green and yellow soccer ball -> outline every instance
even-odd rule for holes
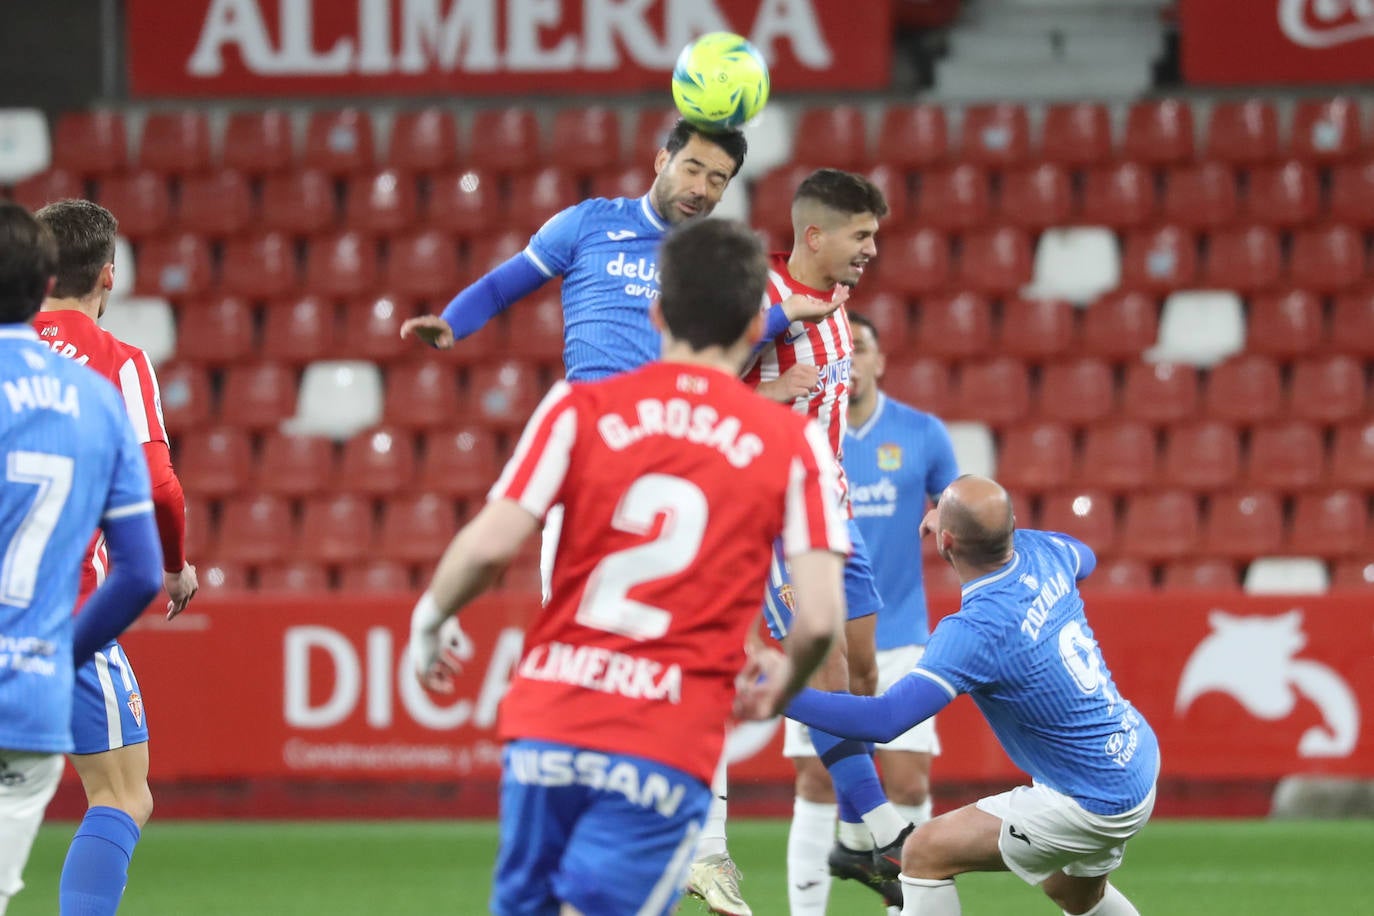
[[[707,33],[684,47],[677,60],[672,78],[672,94],[677,108],[685,120],[704,130],[716,132],[739,128],[762,110],[769,98],[770,82],[767,64],[758,49],[742,36],[726,32]]]

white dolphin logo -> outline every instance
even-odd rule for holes
[[[1279,25],[1288,38],[1300,46],[1317,49],[1331,47],[1374,36],[1374,4],[1368,0],[1280,0],[1278,11]],[[1338,25],[1332,23],[1352,16],[1354,20]],[[1316,25],[1309,24],[1309,12]]]

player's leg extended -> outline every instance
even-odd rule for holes
[[[142,828],[152,814],[153,802],[148,785],[149,760],[147,720],[137,680],[119,644],[112,643],[78,669],[75,683],[73,713],[74,752],[70,758],[87,794],[88,808],[68,850],[60,881],[61,908],[64,913],[101,914],[116,912],[128,879],[129,865]]]
[[[58,786],[64,766],[63,755],[0,750],[0,916],[6,911],[9,899],[23,888],[22,874],[45,811]]]
[[[793,814],[789,829],[787,851],[788,903],[791,916],[825,916],[832,877],[828,860],[834,842],[837,814],[834,792],[829,776],[811,744],[806,726],[791,720],[785,720],[784,752],[796,767],[796,784]]]
[[[726,831],[728,808],[728,771],[726,758],[723,752],[712,781],[710,805],[689,872],[687,886],[688,893],[705,901],[711,912],[728,916],[752,916],[752,910],[743,899],[739,886],[741,875],[728,850]]]
[[[903,916],[961,916],[961,909],[954,882],[955,875],[970,871],[994,871],[1007,869],[998,845],[1003,822],[972,804],[928,821],[906,839],[901,853],[902,872],[900,878],[904,896]]]

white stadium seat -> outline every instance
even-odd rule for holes
[[[51,150],[47,122],[41,110],[24,108],[20,109],[0,109],[0,185],[14,184],[47,170],[51,164]]]
[[[128,240],[122,236],[117,236],[115,241],[114,272],[114,286],[111,292],[111,298],[132,296],[135,285],[135,263],[131,246]]]
[[[120,339],[144,350],[155,367],[160,365],[174,354],[176,347],[176,328],[171,306],[166,300],[157,297],[132,296],[116,298],[112,297],[100,322],[102,327]]]
[[[1240,297],[1231,291],[1182,291],[1173,293],[1166,299],[1160,320],[1156,346],[1145,352],[1144,357],[1148,362],[1186,363],[1203,368],[1208,368],[1243,350],[1245,345],[1245,317]]]
[[[994,440],[990,427],[980,422],[959,421],[946,424],[952,441],[958,469],[961,473],[995,477],[997,464]]]
[[[1121,274],[1120,254],[1115,236],[1110,230],[1100,227],[1050,228],[1042,234],[1036,248],[1032,284],[1025,292],[1028,297],[1064,299],[1080,306],[1085,306],[1119,285]]]
[[[299,390],[296,415],[283,423],[282,430],[293,435],[313,435],[344,439],[379,422],[382,416],[383,390],[380,372],[374,364],[364,361],[318,361],[307,366]]]
[[[1253,560],[1246,572],[1243,585],[1245,593],[1259,595],[1305,595],[1324,594],[1328,589],[1329,583],[1327,569],[1320,559],[1308,557],[1264,557]]]

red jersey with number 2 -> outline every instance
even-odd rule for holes
[[[723,372],[685,364],[657,363],[607,380],[579,385],[557,384],[537,409],[489,499],[513,499],[539,518],[560,502],[565,511],[552,577],[551,599],[527,632],[524,653],[501,707],[501,737],[541,739],[654,759],[709,781],[721,753],[747,630],[756,618],[774,541],[781,535],[789,557],[813,550],[849,551],[845,514],[838,505],[833,456],[819,429]]]

